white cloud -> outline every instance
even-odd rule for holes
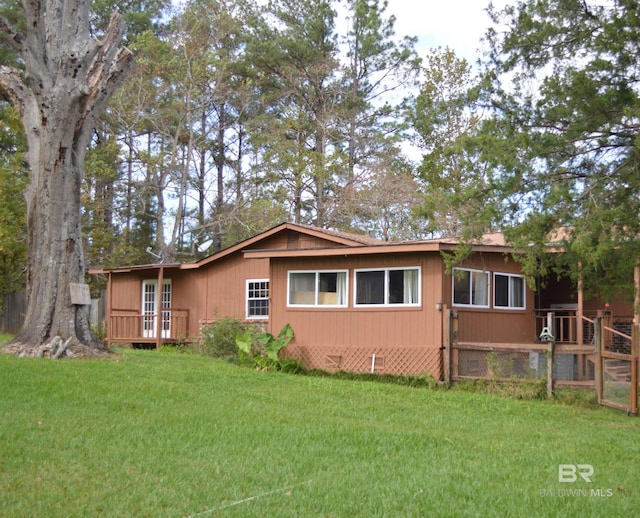
[[[481,45],[481,40],[491,23],[486,11],[490,0],[447,0],[425,1],[420,2],[415,0],[390,0],[386,15],[394,15],[396,19],[395,29],[397,37],[410,36],[416,36],[418,40],[417,48],[422,56],[432,48],[441,47],[448,47],[455,51],[457,56],[466,59],[471,63],[475,62],[479,55],[477,51]],[[500,8],[512,2],[508,0],[493,0],[494,7]]]

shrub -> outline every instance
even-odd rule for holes
[[[266,332],[257,332],[249,330],[237,335],[235,341],[238,352],[239,358],[242,363],[247,363],[263,370],[273,370],[284,371],[293,373],[301,371],[299,363],[290,358],[282,358],[279,352],[290,343],[294,336],[293,330],[289,324],[286,324],[280,332],[277,338],[271,334]]]
[[[214,357],[222,358],[226,358],[230,360],[237,360],[238,350],[236,346],[236,337],[247,332],[256,332],[256,326],[233,318],[222,318],[202,328],[199,346],[203,354]]]

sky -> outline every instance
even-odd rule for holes
[[[418,43],[417,48],[421,57],[430,49],[440,46],[450,48],[455,51],[457,57],[464,58],[472,65],[476,62],[478,55],[476,51],[480,46],[480,40],[491,23],[486,10],[490,0],[388,0],[387,14],[396,16],[396,22],[395,27],[397,36],[418,36]],[[508,0],[493,0],[494,6],[500,8],[510,3]]]

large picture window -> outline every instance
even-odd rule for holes
[[[246,310],[247,318],[252,319],[266,319],[269,315],[269,279],[258,279],[256,280],[247,280],[247,308]]]
[[[414,268],[401,268],[366,270],[355,270],[355,305],[420,305],[420,268]]]
[[[489,273],[484,271],[462,269],[454,268],[453,273],[453,299],[454,305],[470,306],[485,307],[489,307]]]
[[[498,308],[509,309],[525,309],[525,281],[524,276],[499,273],[494,273],[494,306]]]
[[[288,277],[288,306],[346,306],[347,296],[347,271],[290,271]]]

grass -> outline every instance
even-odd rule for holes
[[[640,506],[640,420],[607,408],[581,408],[545,401],[520,401],[478,393],[415,388],[371,382],[260,372],[200,356],[168,352],[123,350],[114,360],[57,361],[0,356],[0,508],[4,516],[226,516],[392,517],[445,516],[632,516]],[[558,464],[592,464],[595,470],[592,482],[558,482]]]

